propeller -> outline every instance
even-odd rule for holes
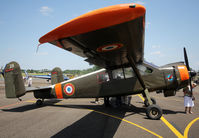
[[[189,62],[186,50],[185,46],[184,49],[184,57],[185,63],[190,75],[189,79],[189,83],[191,91],[192,93],[192,82],[191,84],[192,76],[193,78],[196,74],[196,72],[195,71],[191,71],[191,69],[189,65]]]

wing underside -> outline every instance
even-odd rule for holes
[[[69,36],[65,34],[69,30],[64,30],[63,26],[67,26],[70,22],[63,25],[43,36],[40,40],[41,43],[43,43],[42,41],[45,37],[45,41],[71,52],[86,59],[87,62],[106,68],[117,68],[123,66],[128,66],[129,64],[127,59],[127,55],[133,57],[136,63],[143,62],[144,44],[145,11],[141,14],[137,15],[138,11],[134,10],[133,12],[130,8],[131,12],[124,12],[124,13],[120,11],[118,14],[123,14],[120,16],[125,16],[129,17],[133,15],[135,17],[130,20],[125,20],[120,23],[114,24],[119,16],[117,14],[117,18],[110,14],[109,16],[104,17],[106,13],[111,11],[107,11],[94,21],[91,21],[87,19],[88,17],[83,17],[88,21],[87,25],[92,25],[99,22],[106,24],[106,22],[111,22],[111,17],[114,23],[107,26],[103,28],[98,27],[98,28],[90,31],[80,32],[82,33],[77,33],[73,36]],[[81,28],[87,27],[85,24],[80,22]],[[127,6],[125,10],[129,10],[130,6],[128,4]],[[93,19],[95,16],[99,16],[98,14],[94,14],[93,17],[89,17]],[[46,38],[50,37],[51,35],[51,39],[47,40]],[[61,31],[62,35],[59,34],[58,31]],[[55,39],[52,39],[53,34]],[[73,29],[72,27],[67,29]],[[113,11],[112,12],[113,15]]]

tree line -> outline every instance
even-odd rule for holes
[[[94,66],[91,68],[86,69],[82,70],[71,70],[67,69],[62,71],[64,74],[68,74],[77,75],[79,75],[77,76],[85,74],[101,69],[101,67],[99,67],[95,65],[96,66]],[[29,73],[51,73],[51,70],[46,69],[38,70],[31,69],[27,69],[26,72]],[[25,72],[24,68],[23,70],[22,68],[22,72]]]

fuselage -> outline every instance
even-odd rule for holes
[[[72,79],[56,84],[52,86],[51,95],[56,98],[86,98],[103,97],[114,96],[131,95],[141,93],[143,89],[140,84],[131,67],[126,67],[122,68],[111,70],[102,69],[85,75]],[[156,67],[148,63],[143,62],[143,63],[137,65],[137,66],[146,86],[150,92],[158,90],[162,90],[166,93],[171,91],[175,91],[186,86],[188,83],[189,75],[185,65],[183,63],[179,63],[171,66]],[[181,74],[182,70],[186,70],[182,73],[186,74]],[[174,95],[170,94],[169,97]]]

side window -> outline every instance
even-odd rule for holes
[[[141,75],[145,75],[153,72],[153,70],[145,66],[141,65],[137,65],[137,67],[139,70]]]
[[[122,79],[134,77],[135,75],[132,68],[130,67],[126,68],[125,67],[123,72],[122,68],[118,69],[112,71],[113,75],[113,79]]]
[[[112,71],[113,79],[123,79],[124,77],[124,75],[122,69],[120,68],[121,69],[117,69]]]
[[[117,80],[120,79],[124,79],[129,78],[136,77],[134,72],[132,68],[133,67],[129,67],[122,69],[123,68],[116,69],[112,71],[112,73],[113,79]],[[139,65],[137,65],[137,67],[141,75],[146,75],[153,72],[153,71],[152,69],[141,64]]]
[[[108,74],[109,73],[103,72],[101,74],[100,72],[97,76],[98,83],[102,83],[110,80]]]
[[[130,67],[124,69],[125,74],[125,78],[130,78],[135,77],[135,75],[133,69]]]

